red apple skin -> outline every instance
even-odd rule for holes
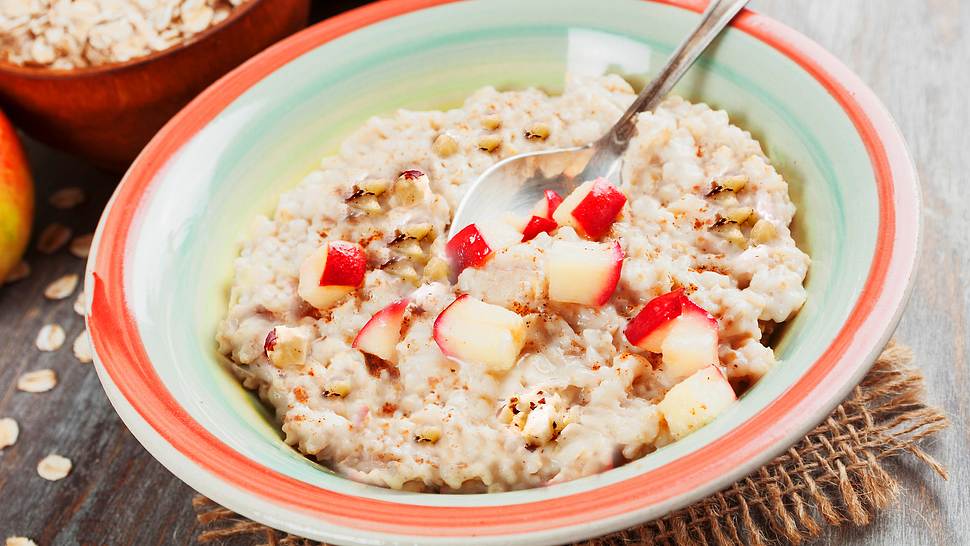
[[[0,112],[0,285],[9,272],[20,260],[28,244],[34,211],[34,191],[33,184],[24,152],[15,130],[7,118]]]
[[[626,196],[604,178],[600,178],[595,181],[590,193],[574,208],[571,214],[582,227],[585,236],[591,239],[599,239],[606,235],[625,204]]]
[[[695,312],[707,316],[716,330],[718,326],[717,320],[703,309],[692,302],[684,293],[683,289],[678,289],[652,299],[644,307],[627,325],[624,331],[625,336],[631,344],[642,348],[651,334],[668,325],[679,316],[686,312]]]
[[[555,211],[563,201],[563,197],[553,190],[544,190],[543,198],[537,203],[533,210],[533,215],[551,220]]]
[[[485,263],[493,251],[475,224],[471,224],[464,228],[446,243],[445,252],[451,262],[456,275],[468,267],[478,267]]]
[[[422,171],[413,169],[407,170],[401,172],[399,176],[403,177],[409,180],[415,180],[419,178],[425,174]]]
[[[449,356],[453,356],[453,353],[448,346],[447,340],[438,335],[442,330],[442,322],[447,319],[449,309],[459,303],[463,300],[470,297],[468,294],[462,294],[456,298],[453,302],[443,309],[436,318],[432,328],[434,340],[444,355]]]
[[[264,341],[264,353],[268,354],[275,349],[278,337],[276,331],[275,326],[267,335]]]
[[[602,306],[611,298],[618,284],[621,275],[623,262],[625,258],[625,254],[618,241],[614,241],[613,248],[613,254],[615,261],[615,266],[610,277],[602,290],[596,301],[595,306]]]
[[[366,271],[366,257],[360,245],[343,241],[330,241],[328,245],[326,263],[319,282],[319,286],[351,286],[356,287],[362,285]]]
[[[558,227],[558,224],[553,220],[538,216],[532,216],[530,220],[526,225],[523,231],[522,243],[532,240],[540,233],[550,233]]]
[[[353,342],[352,347],[357,348],[361,340],[363,335],[365,335],[369,328],[381,322],[393,323],[397,323],[399,333],[406,312],[410,304],[409,298],[402,298],[388,305],[375,313],[361,329],[358,333]]]

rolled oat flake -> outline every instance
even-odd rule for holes
[[[70,472],[72,468],[72,462],[66,458],[56,454],[50,454],[43,459],[38,463],[37,470],[38,474],[43,478],[50,481],[56,481],[65,478]]]
[[[71,240],[69,247],[69,251],[76,257],[84,259],[88,257],[93,237],[92,232],[87,234],[80,235]]]
[[[79,277],[77,274],[69,274],[61,277],[47,286],[44,293],[45,297],[52,300],[61,300],[66,298],[73,294],[78,285]]]
[[[82,189],[77,187],[67,187],[59,190],[52,194],[49,200],[50,204],[55,208],[61,210],[71,209],[79,205],[85,201],[85,195]]]
[[[79,335],[78,335],[73,344],[73,352],[76,358],[82,363],[88,363],[92,362],[93,358],[89,335],[87,330],[85,330]]]
[[[37,546],[37,544],[32,540],[28,538],[19,536],[13,536],[7,538],[5,542],[5,546]]]
[[[62,327],[57,324],[47,324],[40,330],[36,339],[36,345],[39,350],[46,352],[50,352],[57,351],[65,343],[66,335]]]
[[[57,223],[54,223],[47,226],[40,234],[38,238],[37,247],[38,251],[45,254],[53,254],[62,248],[70,239],[72,235],[72,231],[67,227]]]
[[[85,293],[82,289],[78,294],[78,295],[74,303],[73,309],[76,314],[83,316],[85,315],[86,299]]]
[[[43,369],[21,375],[17,383],[18,390],[31,393],[40,393],[49,391],[55,387],[57,383],[56,373],[50,369]]]
[[[30,274],[31,270],[29,264],[25,261],[20,261],[8,272],[6,277],[1,284],[10,284],[27,278]]]
[[[19,435],[19,427],[17,422],[11,418],[2,418],[0,421],[0,450],[15,444]]]

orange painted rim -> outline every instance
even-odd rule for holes
[[[108,376],[134,410],[180,454],[216,478],[286,509],[297,510],[332,525],[381,533],[434,537],[487,536],[535,533],[607,520],[661,503],[686,499],[693,492],[711,487],[752,460],[764,458],[788,445],[779,445],[792,430],[806,428],[805,416],[827,412],[837,402],[831,393],[844,392],[847,382],[860,377],[874,356],[872,342],[856,341],[867,337],[884,339],[895,322],[894,317],[902,303],[915,255],[915,244],[901,257],[894,255],[897,231],[918,230],[918,214],[905,210],[897,216],[894,185],[902,183],[916,191],[917,183],[904,146],[891,119],[871,93],[851,72],[814,42],[764,16],[746,10],[732,24],[793,60],[825,87],[852,120],[868,152],[876,180],[879,203],[879,227],[874,256],[865,287],[837,337],[814,364],[790,389],[732,432],[691,453],[662,466],[617,483],[561,497],[512,505],[473,507],[447,507],[404,504],[337,493],[283,475],[237,453],[198,424],[173,398],[156,374],[141,340],[125,294],[125,257],[131,232],[144,198],[157,173],[188,140],[252,85],[293,59],[326,42],[373,23],[455,0],[387,0],[326,20],[270,48],[214,84],[168,123],[139,156],[118,188],[100,228],[101,235],[92,272],[93,294],[89,326],[94,346]],[[696,12],[703,11],[703,0],[651,0]],[[907,278],[885,282],[892,265]]]

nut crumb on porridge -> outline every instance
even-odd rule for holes
[[[748,132],[730,124],[727,113],[672,97],[638,119],[638,132],[626,154],[620,187],[604,179],[586,181],[567,196],[549,190],[527,217],[498,218],[466,227],[450,241],[446,234],[467,182],[510,153],[584,144],[601,136],[633,100],[633,89],[619,77],[571,79],[560,97],[533,89],[505,92],[486,87],[469,97],[462,108],[445,111],[399,111],[394,116],[372,118],[296,188],[282,195],[273,217],[260,217],[236,261],[228,311],[216,335],[220,352],[229,356],[234,373],[275,409],[287,443],[350,479],[393,488],[434,492],[491,492],[534,487],[594,474],[638,458],[707,424],[777,363],[765,333],[794,314],[804,302],[809,257],[797,247],[789,229],[795,212],[786,183]]]

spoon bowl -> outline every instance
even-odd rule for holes
[[[636,121],[640,113],[653,110],[660,103],[696,60],[750,0],[712,0],[702,14],[699,24],[678,47],[655,79],[643,90],[609,131],[597,141],[583,146],[547,150],[516,155],[501,161],[485,171],[468,189],[454,215],[449,234],[450,239],[467,226],[481,220],[499,217],[509,213],[520,214],[527,213],[541,197],[544,190],[553,190],[564,196],[585,181],[602,177],[619,186],[621,182],[622,158],[635,131]]]

